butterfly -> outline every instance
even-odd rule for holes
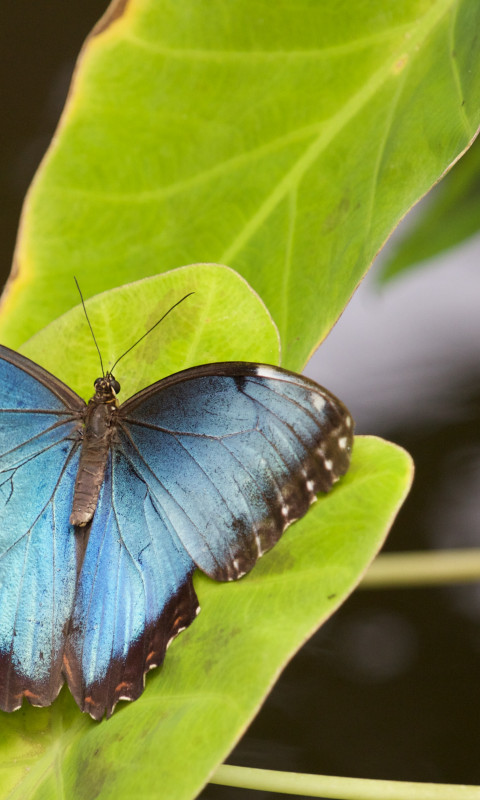
[[[136,700],[143,691],[146,671],[162,663],[169,643],[194,620],[200,608],[191,578],[196,567],[219,582],[237,579],[249,572],[260,557],[276,543],[287,526],[304,515],[319,492],[327,492],[348,469],[353,439],[353,420],[341,401],[311,380],[278,367],[246,362],[213,363],[187,369],[158,381],[118,405],[119,384],[109,371],[95,381],[95,393],[88,404],[59,379],[18,353],[0,345],[0,708],[8,712],[20,708],[24,697],[34,705],[49,706],[66,680],[77,705],[97,720],[111,716],[119,699]]]

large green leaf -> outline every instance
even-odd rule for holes
[[[15,346],[75,303],[71,276],[76,274],[86,295],[194,261],[229,261],[262,293],[283,332],[287,364],[298,367],[335,320],[374,254],[399,217],[469,142],[478,123],[479,78],[467,69],[477,9],[459,0],[414,0],[401,4],[334,5],[286,0],[273,4],[249,0],[169,3],[165,0],[120,0],[85,48],[63,122],[26,203],[16,259],[17,271],[4,302],[0,333],[4,342]],[[233,585],[217,585],[199,576],[196,584],[204,612],[173,645],[163,668],[150,677],[144,696],[99,726],[80,714],[66,691],[50,710],[27,709],[1,717],[2,776],[0,794],[23,798],[90,797],[192,797],[238,738],[291,654],[349,593],[376,552],[409,485],[411,468],[407,454],[379,440],[359,439],[349,474],[294,527],[248,577]],[[218,358],[276,359],[276,334],[248,291],[243,307],[236,292],[223,291],[221,306],[199,290],[166,320],[138,353],[133,377],[126,358],[117,374],[127,395],[138,386],[180,366]],[[92,315],[108,324],[95,324],[106,360],[113,359],[178,298],[176,281],[148,294],[145,281],[132,289],[133,303],[121,292],[92,302]],[[27,349],[56,372],[86,395],[99,367],[78,309],[27,345]],[[222,294],[223,269],[197,284]],[[236,317],[253,335],[242,350]],[[215,319],[210,350],[202,340],[212,314]],[[157,363],[154,342],[165,342],[165,361]],[[67,375],[74,347],[80,345],[73,375]],[[263,336],[273,357],[263,356]],[[451,41],[456,45],[452,78]],[[461,74],[463,107],[457,91]]]
[[[386,237],[414,202],[423,195],[472,139],[480,122],[480,74],[476,38],[480,23],[480,4],[467,0],[405,0],[399,4],[378,0],[326,3],[303,0],[205,0],[127,0],[118,0],[83,50],[62,123],[30,193],[23,216],[14,275],[4,301],[0,330],[2,341],[15,346],[72,305],[71,278],[76,273],[87,296],[122,283],[191,262],[218,261],[234,266],[264,298],[282,334],[285,364],[298,369],[332,325]]]
[[[66,690],[50,709],[23,708],[14,714],[0,714],[0,798],[103,798],[158,797],[158,790],[170,800],[193,797],[244,731],[287,661],[308,637],[345,599],[377,552],[408,489],[411,477],[411,462],[405,452],[381,440],[357,438],[351,469],[330,494],[320,499],[304,519],[294,525],[271,552],[264,557],[249,576],[234,584],[218,584],[198,574],[195,583],[202,609],[199,619],[171,645],[163,667],[150,675],[142,699],[117,710],[112,719],[99,725],[81,713]],[[188,290],[196,289],[139,347],[133,362],[126,356],[122,374],[116,372],[126,394],[167,371],[194,364],[207,353],[213,360],[232,356],[268,360],[278,359],[278,334],[258,297],[236,273],[217,265],[195,265],[113,290],[85,303],[106,360],[113,359],[166,310]],[[88,396],[99,365],[82,309],[77,307],[33,338],[22,349]],[[251,330],[244,325],[245,316],[252,322]],[[60,354],[54,343],[65,343]],[[143,322],[137,322],[139,306]]]
[[[394,277],[416,265],[460,244],[480,231],[480,142],[478,138],[472,147],[433,191],[415,219],[384,264],[381,277],[385,281]]]
[[[218,584],[198,574],[194,583],[203,609],[199,617],[170,647],[163,667],[148,676],[146,691],[138,701],[120,708],[109,721],[97,724],[79,712],[66,690],[50,709],[25,708],[13,714],[0,716],[0,796],[14,800],[42,800],[96,798],[103,800],[136,797],[175,800],[194,797],[242,733],[293,652],[336,609],[354,587],[381,544],[411,481],[411,461],[404,451],[379,439],[357,437],[351,469],[330,494],[320,499],[305,518],[290,528],[276,547],[261,560],[250,575],[233,584]]]

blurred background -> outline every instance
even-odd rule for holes
[[[355,416],[358,433],[378,434],[408,448],[416,463],[416,483],[389,536],[386,549],[393,551],[480,546],[480,365],[477,353],[480,336],[480,236],[469,236],[460,244],[431,257],[436,251],[473,232],[480,222],[480,179],[476,180],[475,164],[479,159],[472,148],[468,164],[461,162],[448,177],[465,190],[445,213],[445,196],[430,194],[399,227],[328,338],[309,363],[306,372],[341,397]],[[479,746],[480,742],[480,586],[472,585],[387,591],[357,591],[291,662],[264,707],[228,760],[235,764],[294,771],[404,780],[480,784]],[[2,143],[0,150],[0,277],[3,285],[9,273],[23,197],[55,129],[65,98],[77,55],[88,32],[108,5],[107,0],[51,1],[47,4],[8,0],[0,8]],[[271,800],[285,796],[208,785],[201,796],[204,800]],[[419,266],[401,272],[390,282],[380,282],[382,271],[407,264],[412,255],[403,243],[412,231],[423,245],[409,250],[430,257]],[[465,225],[462,236],[447,236],[443,217]]]

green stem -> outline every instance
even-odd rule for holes
[[[247,768],[228,765],[220,765],[209,782],[222,785],[288,794],[327,798],[339,800],[480,800],[480,787],[476,786],[422,783],[348,778],[332,776],[316,775]]]
[[[390,553],[382,554],[375,560],[362,580],[361,588],[392,588],[404,586],[417,586],[437,584],[462,583],[480,580],[480,550],[472,548],[426,552],[402,553]]]

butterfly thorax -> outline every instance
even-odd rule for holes
[[[120,390],[120,386],[113,376],[108,373],[95,381],[95,394],[89,402],[86,409],[80,459],[75,485],[70,521],[72,525],[83,527],[89,523],[93,517],[97,505],[99,494],[104,478],[111,440],[115,427],[114,422],[117,409],[116,395]]]

